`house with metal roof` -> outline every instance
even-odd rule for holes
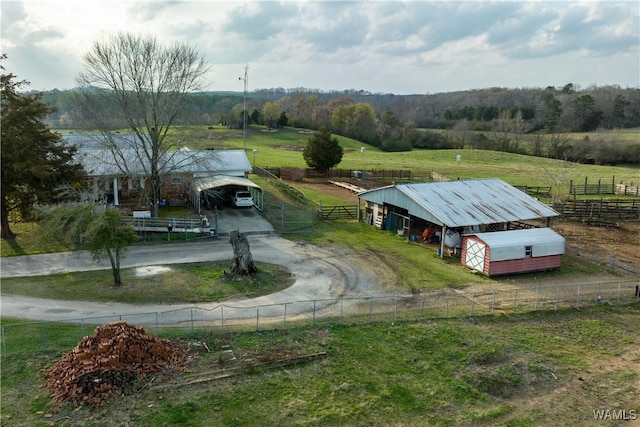
[[[503,232],[516,229],[535,227],[526,221],[544,222],[548,228],[551,218],[560,215],[556,211],[516,188],[497,178],[393,185],[358,193],[359,200],[364,201],[364,212],[361,216],[365,222],[386,230],[395,231],[409,238],[414,238],[418,235],[424,240],[440,243],[440,254],[450,253],[460,255],[462,236],[474,233]],[[535,231],[527,236],[536,235]]]
[[[259,203],[263,200],[261,188],[246,177],[253,170],[244,150],[200,150],[181,149],[163,152],[158,163],[161,168],[162,193],[163,203],[177,205],[192,205],[196,211],[200,213],[200,207],[207,199],[205,194],[215,194],[219,198],[226,188],[236,188],[249,189],[255,195],[254,200]],[[129,146],[120,147],[116,150],[97,147],[94,143],[79,144],[77,155],[91,179],[91,189],[89,198],[96,200],[105,200],[118,206],[126,200],[140,208],[149,204],[144,198],[146,192],[142,190],[149,187],[150,164],[145,160],[145,156]],[[78,142],[77,135],[72,141]]]

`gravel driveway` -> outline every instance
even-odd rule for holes
[[[292,242],[273,235],[248,235],[254,261],[281,265],[289,269],[295,278],[295,283],[288,288],[273,294],[250,299],[242,299],[224,302],[238,308],[246,308],[260,306],[274,306],[274,317],[279,315],[281,305],[304,301],[319,301],[320,306],[314,306],[314,310],[328,309],[338,297],[381,296],[387,294],[378,283],[371,269],[359,262],[356,254],[342,248],[323,248],[309,244]],[[134,305],[118,303],[99,303],[43,299],[3,294],[1,301],[1,316],[25,319],[58,321],[140,313],[168,313],[197,307],[202,314],[217,307],[219,303],[161,305]],[[194,262],[231,260],[233,253],[230,243],[225,239],[189,243],[131,247],[122,263],[121,268],[155,266]],[[110,269],[109,262],[94,263],[87,252],[68,252],[64,253],[2,258],[0,277],[34,276],[66,272]],[[237,310],[235,315],[227,310],[225,318],[232,316],[251,318],[255,316],[255,311]],[[266,317],[270,315],[268,307],[261,308],[261,315]],[[307,304],[306,310],[312,310]],[[300,314],[291,311],[291,315]]]

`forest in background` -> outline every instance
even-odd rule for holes
[[[625,133],[607,131],[640,128],[640,88],[623,88],[615,85],[581,88],[569,83],[562,87],[530,88],[494,88],[421,95],[395,95],[352,90],[342,91],[324,91],[301,88],[289,89],[260,89],[246,93],[246,113],[244,93],[238,92],[209,92],[191,94],[180,118],[180,125],[224,125],[237,129],[242,127],[244,114],[249,124],[257,124],[275,128],[287,126],[316,130],[323,128],[337,134],[356,139],[386,151],[409,151],[414,148],[429,149],[460,148],[464,147],[502,151],[594,164],[640,164],[640,138],[636,132],[629,132],[627,138],[621,138]],[[55,129],[83,129],[74,102],[74,90],[52,90],[43,93],[43,100],[57,110],[49,118],[49,125]],[[114,129],[126,127],[115,108],[103,104],[103,113],[111,117]],[[580,131],[580,138],[566,136]]]

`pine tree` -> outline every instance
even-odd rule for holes
[[[325,172],[340,163],[343,155],[343,150],[336,137],[332,137],[329,131],[323,129],[313,134],[315,135],[308,139],[307,144],[303,152],[303,158],[308,166],[322,172]]]
[[[42,204],[59,201],[61,196],[55,190],[64,184],[77,186],[82,182],[85,175],[82,166],[74,160],[76,148],[66,144],[59,134],[52,132],[43,120],[55,110],[41,101],[42,93],[29,94],[19,93],[19,89],[29,84],[25,81],[15,81],[15,75],[2,73],[1,78],[1,172],[0,204],[1,237],[7,239],[16,238],[10,226],[10,216],[17,215],[24,220],[31,218],[31,211],[36,202]],[[6,55],[1,55],[0,60],[6,59]]]

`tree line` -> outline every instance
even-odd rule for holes
[[[418,95],[379,94],[353,90],[328,92],[301,88],[291,89],[260,89],[249,93],[245,112],[242,93],[233,92],[205,92],[188,94],[179,113],[179,123],[186,125],[223,125],[237,129],[242,127],[245,114],[249,124],[258,124],[274,128],[289,126],[318,130],[323,129],[373,145],[387,151],[408,151],[414,148],[458,148],[466,146],[557,158],[586,163],[614,164],[619,163],[640,163],[640,148],[597,134],[577,142],[553,135],[570,132],[587,132],[640,127],[640,89],[611,85],[580,88],[570,83],[560,87],[508,89],[494,88],[445,93]],[[50,126],[57,129],[81,128],[75,90],[53,90],[42,93],[42,99],[56,111],[47,118]],[[102,104],[103,116],[112,117],[114,127],[125,126],[116,106]],[[425,132],[425,128],[447,131],[444,135],[439,132]]]

